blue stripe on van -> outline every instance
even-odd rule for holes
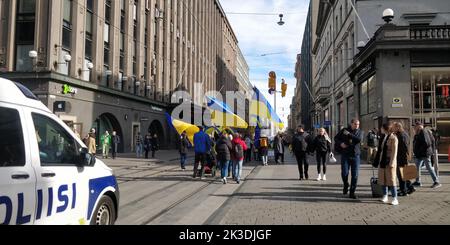
[[[102,177],[104,178],[91,179],[89,182],[89,202],[88,207],[87,220],[89,220],[93,212],[95,207],[94,206],[101,193],[105,188],[109,187],[113,187],[117,189],[117,185],[116,178],[113,176]]]

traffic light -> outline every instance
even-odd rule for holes
[[[276,79],[274,78],[269,78],[269,86],[268,84],[269,89],[274,90],[276,90]]]
[[[286,84],[283,80],[282,87],[281,86],[282,90],[282,97],[286,97],[287,89],[288,87],[287,82]]]
[[[274,90],[276,90],[276,73],[272,71],[269,74],[269,86],[268,84],[269,89]]]

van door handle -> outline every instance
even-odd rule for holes
[[[25,173],[16,173],[18,174],[14,174],[10,177],[13,179],[20,180],[24,180],[30,178],[29,174]]]
[[[57,175],[53,172],[43,172],[41,175],[42,177],[47,178],[52,178],[56,176]]]

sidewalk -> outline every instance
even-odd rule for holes
[[[438,189],[430,189],[432,182],[430,176],[424,170],[423,175],[424,187],[418,188],[417,192],[408,197],[400,197],[400,206],[393,206],[382,203],[371,195],[370,180],[372,176],[372,166],[362,163],[357,194],[360,199],[354,200],[342,195],[342,184],[339,164],[328,165],[327,181],[316,181],[317,173],[315,161],[311,158],[309,171],[311,180],[307,181],[299,181],[297,166],[293,157],[289,156],[285,165],[270,165],[266,167],[258,167],[245,181],[239,192],[233,195],[232,199],[214,215],[214,219],[210,220],[209,224],[236,225],[271,225],[307,224],[322,225],[345,224],[349,225],[356,224],[366,225],[389,224],[405,224],[409,225],[424,224],[450,224],[450,178],[449,174],[450,168],[448,164],[441,165],[441,182],[443,186]]]

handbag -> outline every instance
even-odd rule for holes
[[[330,153],[329,159],[329,163],[331,163],[332,164],[337,163],[337,159],[335,158],[333,153]]]
[[[416,165],[410,164],[409,164],[402,168],[401,174],[402,180],[406,181],[416,179],[417,177],[417,169]]]

